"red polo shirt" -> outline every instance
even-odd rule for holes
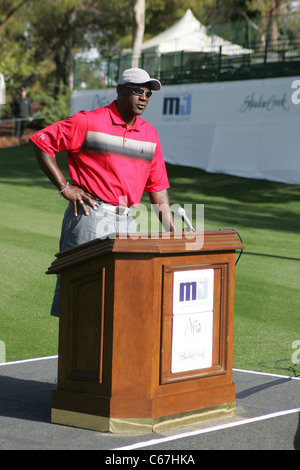
[[[112,102],[109,106],[103,107],[90,112],[82,111],[65,120],[56,123],[31,136],[31,140],[46,153],[54,157],[61,151],[67,151],[70,176],[72,184],[79,186],[88,192],[111,204],[118,205],[138,206],[144,191],[154,192],[169,188],[169,184],[159,138],[154,127],[137,116],[134,124],[129,129],[117,110],[116,102]]]

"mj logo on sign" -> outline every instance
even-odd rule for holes
[[[200,300],[207,299],[208,293],[208,283],[205,279],[204,281],[199,281],[198,283],[196,282],[197,281],[180,283],[179,290],[179,301],[181,302],[193,300]]]
[[[174,116],[186,116],[191,114],[191,95],[183,95],[179,96],[177,95],[175,96],[169,96],[164,98],[163,105],[163,115]]]

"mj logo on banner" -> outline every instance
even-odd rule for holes
[[[174,96],[168,96],[164,98],[163,105],[163,115],[172,116],[187,116],[191,114],[191,95],[185,95],[187,94],[179,96],[178,95]]]

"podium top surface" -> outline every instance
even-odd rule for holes
[[[51,274],[57,273],[71,265],[78,263],[85,259],[90,259],[96,256],[103,256],[112,253],[152,254],[155,256],[171,254],[187,254],[207,252],[230,252],[238,250],[242,250],[244,246],[240,238],[235,230],[225,230],[197,232],[180,232],[173,234],[168,232],[143,234],[142,233],[128,234],[118,234],[106,239],[96,239],[66,251],[56,254],[56,259],[46,273]]]

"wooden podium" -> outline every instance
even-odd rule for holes
[[[114,239],[96,240],[58,254],[47,274],[61,274],[61,297],[59,337],[58,384],[52,398],[52,422],[100,431],[144,433],[172,428],[235,413],[235,386],[232,381],[235,261],[235,251],[244,248],[235,230],[181,234],[179,239],[169,234],[118,236]]]

